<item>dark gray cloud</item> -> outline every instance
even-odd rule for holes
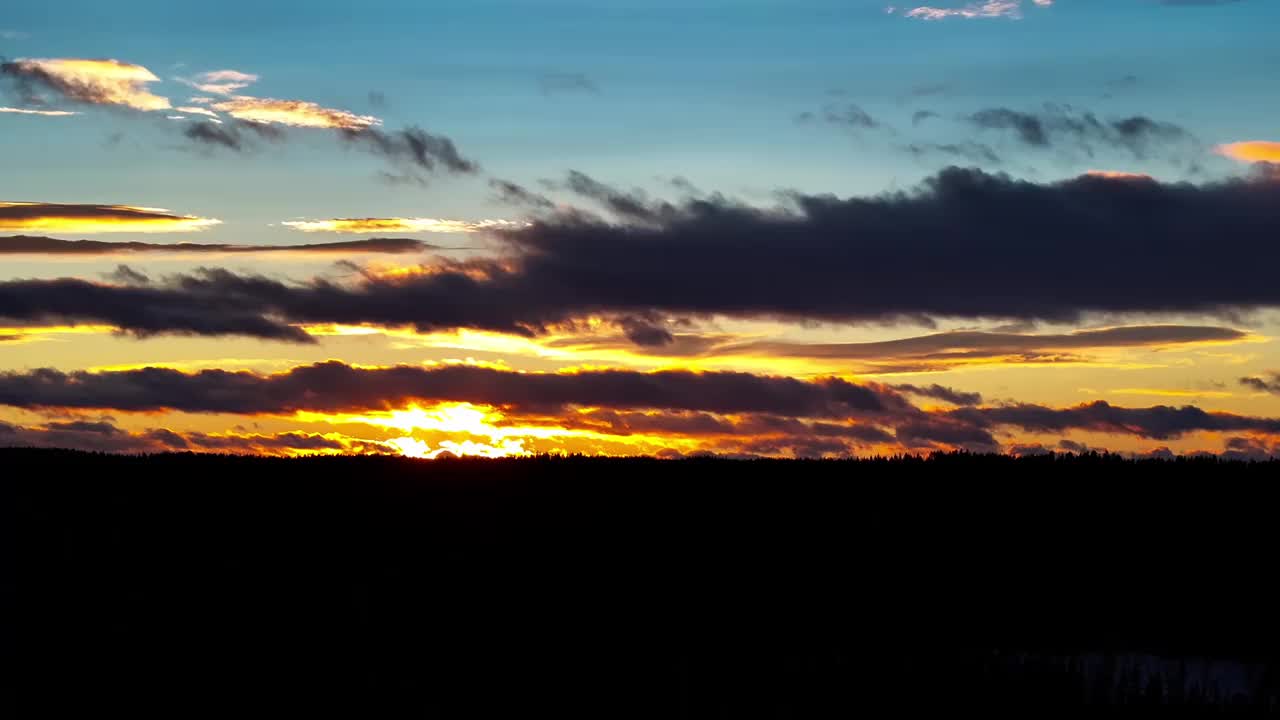
[[[936,399],[958,406],[972,406],[982,404],[983,400],[981,393],[958,391],[952,388],[936,384],[925,386],[919,386],[907,384],[891,385],[894,390],[911,395]]]
[[[163,428],[158,428],[135,432],[122,429],[108,422],[77,421],[54,422],[33,426],[21,426],[0,421],[0,447],[29,447],[66,448],[115,453],[150,453],[184,451],[248,454],[268,454],[333,451],[349,453],[394,453],[395,449],[378,442],[350,439],[337,439],[317,434],[298,432],[286,432],[269,435],[257,434],[231,434],[219,435],[197,432],[180,433]]]
[[[581,73],[544,73],[538,77],[538,85],[541,92],[545,95],[550,95],[564,93],[575,93],[600,94],[600,88],[593,80]]]
[[[796,121],[802,123],[821,122],[850,129],[873,129],[881,127],[882,123],[873,117],[857,104],[850,103],[842,105],[832,103],[827,105],[819,112],[802,112],[796,116]]]
[[[585,186],[628,220],[620,223],[577,212],[555,213],[521,228],[491,233],[505,248],[499,257],[442,262],[432,273],[342,285],[322,280],[293,284],[214,269],[173,278],[146,291],[74,280],[0,281],[0,318],[102,321],[136,332],[191,331],[197,316],[226,333],[235,325],[286,337],[287,323],[329,322],[407,325],[428,331],[464,327],[534,335],[557,323],[589,315],[725,316],[839,322],[927,321],[939,317],[1079,322],[1084,314],[1206,313],[1231,316],[1247,310],[1280,306],[1280,286],[1273,277],[1280,251],[1274,239],[1280,230],[1280,185],[1257,178],[1196,185],[1084,177],[1045,185],[969,169],[947,168],[915,190],[863,198],[791,194],[792,207],[756,208],[715,196],[672,204]],[[1203,255],[1209,238],[1217,256],[1249,261],[1206,266]]]
[[[926,157],[932,155],[942,155],[950,162],[961,160],[988,165],[997,165],[1002,162],[1000,157],[989,145],[970,141],[959,143],[934,143],[930,142],[914,143],[904,146],[905,151],[918,158]]]
[[[1280,372],[1272,371],[1263,376],[1244,377],[1240,379],[1240,384],[1258,391],[1267,392],[1280,395]]]
[[[1280,418],[1262,418],[1206,411],[1194,406],[1157,406],[1145,408],[1127,408],[1114,406],[1104,401],[1068,408],[1050,408],[1038,405],[1020,404],[979,408],[960,408],[949,412],[949,417],[975,427],[1016,427],[1029,432],[1057,433],[1074,430],[1133,435],[1146,438],[1169,439],[1199,431],[1280,433]]]
[[[554,207],[554,203],[543,195],[529,190],[523,186],[510,181],[494,178],[489,181],[489,186],[495,193],[495,197],[497,201],[504,204],[541,209],[549,209]]]
[[[912,118],[912,125],[917,126],[921,123],[926,120],[940,117],[939,113],[928,110],[918,110],[913,113]]]
[[[422,252],[437,247],[429,243],[409,238],[377,238],[325,243],[274,245],[242,245],[207,243],[174,243],[120,242],[85,240],[65,240],[47,237],[18,235],[0,238],[0,254],[89,255],[151,253],[334,253],[342,254],[357,253],[402,254]]]
[[[258,147],[255,139],[277,142],[283,141],[287,135],[282,128],[269,124],[236,120],[230,120],[225,122],[198,121],[187,124],[182,131],[185,138],[200,144],[223,148],[236,152],[250,152]]]
[[[1063,145],[1091,156],[1099,147],[1125,150],[1138,158],[1145,158],[1156,152],[1176,158],[1197,144],[1191,133],[1177,125],[1140,116],[1103,120],[1091,112],[1078,110],[1067,105],[1048,105],[1039,112],[1024,112],[1001,107],[984,109],[967,116],[966,120],[976,128],[1011,132],[1018,141],[1027,146],[1042,149]]]
[[[411,127],[391,132],[370,128],[355,130],[340,130],[341,137],[351,145],[383,157],[403,168],[431,173],[439,169],[452,173],[473,174],[479,171],[479,164],[462,156],[452,140],[444,136],[430,133],[416,126]]]

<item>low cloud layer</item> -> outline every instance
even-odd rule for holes
[[[866,443],[895,443],[906,449],[951,448],[999,450],[998,433],[1013,429],[1047,435],[1081,431],[1166,440],[1197,432],[1280,434],[1280,419],[1206,411],[1193,406],[1129,408],[1098,402],[1062,408],[1021,403],[984,406],[980,396],[944,387],[861,385],[834,378],[805,381],[790,378],[719,372],[592,370],[569,373],[524,373],[464,365],[355,367],[332,360],[271,375],[213,370],[188,373],[161,368],[100,372],[61,372],[53,369],[0,373],[0,405],[43,410],[171,411],[260,415],[324,414],[394,410],[414,405],[450,401],[492,406],[522,418],[543,416],[546,422],[618,433],[655,432],[682,435],[763,435],[768,433]],[[905,400],[903,393],[937,399],[960,407],[925,411]]]
[[[340,286],[320,280],[295,285],[216,269],[174,279],[149,298],[111,300],[110,307],[128,306],[152,333],[179,308],[185,318],[218,311],[214,324],[226,331],[232,316],[281,337],[290,323],[404,324],[424,331],[465,327],[533,335],[550,325],[585,316],[721,316],[839,322],[929,321],[933,318],[979,318],[1075,322],[1090,314],[1137,316],[1195,312],[1230,317],[1247,311],[1280,306],[1280,286],[1274,280],[1280,225],[1280,184],[1260,179],[1190,185],[1085,176],[1062,182],[1041,184],[951,167],[912,191],[844,199],[823,195],[792,195],[792,208],[756,208],[717,196],[672,204],[624,194],[607,202],[628,217],[619,223],[578,212],[553,213],[524,227],[488,232],[506,250],[498,256],[437,264],[425,272]],[[83,321],[101,313],[102,302],[132,290],[65,279],[0,283],[0,317],[74,314]],[[1206,267],[1203,259],[1211,244],[1216,255],[1240,261]],[[44,305],[54,282],[63,283],[56,309]]]
[[[189,254],[194,253],[222,254],[227,253],[296,253],[341,254],[361,253],[402,254],[422,252],[436,247],[418,240],[406,238],[377,238],[340,242],[282,245],[242,245],[207,243],[171,243],[113,242],[82,240],[70,240],[33,236],[0,237],[0,255],[26,254],[47,255],[102,255],[156,253]]]

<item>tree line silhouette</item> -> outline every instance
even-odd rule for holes
[[[1273,487],[1280,463],[1230,463],[1208,458],[1133,461],[1110,455],[986,456],[961,453],[860,460],[808,461],[554,457],[420,461],[394,457],[273,458],[184,454],[125,456],[54,450],[0,449],[7,534],[3,553],[6,691],[11,703],[51,711],[410,711],[433,718],[550,715],[562,717],[839,717],[868,712],[1019,715],[1104,706],[1137,711],[1157,706],[1198,713],[1273,714],[1280,711]]]

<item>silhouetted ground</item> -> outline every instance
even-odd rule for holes
[[[1004,715],[1032,718],[1095,707],[1260,714],[1280,712],[1276,601],[1278,463],[1127,462],[1111,456],[1012,458],[958,455],[891,461],[751,461],[558,458],[422,461],[393,458],[271,459],[191,455],[129,457],[46,450],[0,450],[5,507],[14,513],[4,550],[8,687],[29,715],[58,711],[190,714],[328,711],[377,716],[394,708],[427,717],[761,718]]]

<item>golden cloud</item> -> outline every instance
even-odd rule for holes
[[[41,231],[87,233],[125,232],[150,233],[199,231],[220,223],[220,220],[186,215],[175,215],[164,209],[117,205],[74,204],[0,201],[0,231]]]
[[[37,110],[20,108],[6,107],[0,107],[0,113],[24,114],[28,115],[49,116],[71,116],[78,115],[81,113],[68,111],[46,110]]]
[[[391,232],[468,233],[498,229],[509,229],[526,226],[523,222],[489,219],[474,221],[427,218],[337,218],[333,219],[306,221],[287,221],[282,224],[293,229],[305,232],[334,232],[360,234]]]
[[[1216,146],[1215,150],[1218,154],[1238,161],[1252,163],[1261,162],[1276,163],[1280,164],[1280,142],[1264,141],[1243,141]]]
[[[324,107],[312,102],[296,100],[286,100],[245,96],[236,96],[231,99],[211,104],[212,109],[226,113],[235,118],[246,121],[270,124],[278,124],[296,127],[337,129],[358,131],[382,124],[382,120],[373,116],[359,115],[343,110]]]
[[[166,110],[171,108],[169,99],[152,94],[147,88],[148,83],[158,82],[159,78],[145,67],[110,59],[76,59],[72,58],[32,59],[23,58],[4,65],[4,72],[30,81],[37,82],[74,101],[102,105],[116,105],[144,111]]]

